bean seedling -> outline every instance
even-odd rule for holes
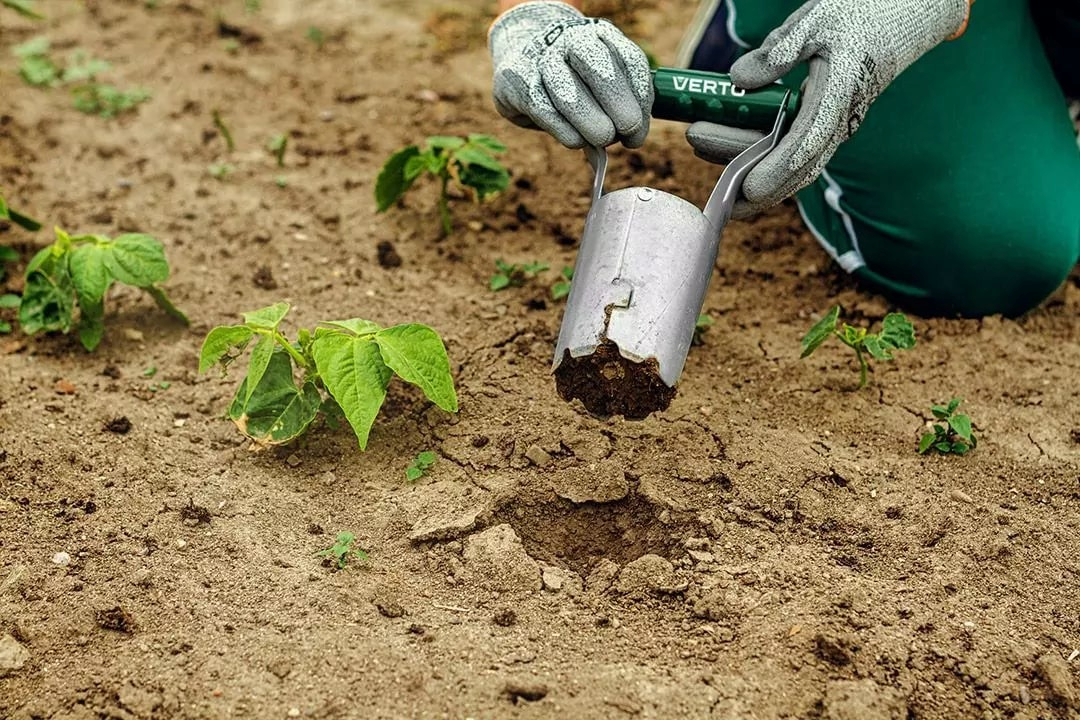
[[[220,134],[225,142],[227,150],[231,152],[235,150],[235,142],[230,129],[224,121],[218,110],[212,110],[212,121],[215,128]]]
[[[316,556],[322,557],[335,564],[338,570],[344,569],[349,561],[354,558],[362,562],[368,559],[367,551],[354,547],[355,536],[352,532],[342,531],[336,535],[335,543],[330,547],[317,552]]]
[[[169,277],[170,269],[161,243],[151,236],[143,234],[124,234],[112,239],[102,235],[72,236],[56,227],[56,241],[36,254],[27,265],[23,295],[19,310],[19,323],[27,335],[43,331],[68,333],[74,325],[75,305],[79,308],[78,334],[80,341],[87,350],[95,349],[104,336],[104,298],[113,283],[117,282],[146,290],[160,307],[170,315],[188,325],[187,315],[174,306],[160,286]]]
[[[278,167],[284,167],[284,157],[287,147],[288,137],[284,134],[279,134],[272,137],[267,144],[267,148],[274,156]]]
[[[914,328],[902,313],[890,313],[883,319],[881,332],[877,334],[869,334],[866,328],[857,328],[844,323],[838,329],[840,306],[834,306],[824,317],[809,330],[802,340],[802,351],[800,358],[806,358],[831,336],[835,336],[843,343],[854,350],[860,366],[860,389],[867,384],[868,356],[876,360],[893,360],[892,350],[900,349],[905,350],[913,348],[916,343]]]
[[[551,294],[552,300],[557,301],[567,297],[570,291],[573,277],[573,267],[569,266],[564,266],[560,273],[560,279],[555,282],[551,288]]]
[[[79,111],[110,118],[132,109],[139,104],[150,98],[150,93],[144,89],[122,90],[112,85],[99,83],[96,76],[111,69],[109,63],[103,60],[93,58],[81,51],[75,52],[70,63],[62,67],[49,56],[50,45],[47,38],[39,37],[15,47],[13,52],[20,60],[19,72],[24,81],[31,85],[45,87],[68,85],[72,87],[73,106]]]
[[[496,268],[496,273],[492,275],[489,281],[489,286],[492,291],[498,291],[512,286],[517,287],[523,286],[527,279],[535,277],[539,273],[549,269],[549,264],[541,262],[537,262],[522,264],[509,264],[500,259],[495,260]]]
[[[424,476],[431,467],[435,464],[437,457],[435,453],[431,451],[422,451],[414,458],[406,469],[406,477],[410,482],[414,482]]]
[[[245,376],[226,413],[242,432],[258,445],[283,445],[303,434],[321,413],[325,416],[343,415],[354,431],[361,449],[365,449],[371,428],[385,398],[392,375],[419,387],[428,399],[447,412],[457,412],[458,403],[445,346],[436,331],[423,324],[405,324],[384,328],[368,320],[356,319],[322,322],[313,330],[299,329],[295,343],[286,338],[278,328],[291,307],[284,302],[243,314],[244,324],[216,327],[205,337],[198,368],[202,372],[217,364],[226,369],[255,340]],[[294,376],[294,364],[301,377],[298,385]],[[322,391],[330,396],[323,400]]]
[[[226,180],[236,169],[233,165],[226,163],[214,163],[208,166],[207,170],[210,175],[217,180],[222,181]]]
[[[383,166],[376,181],[375,196],[378,211],[383,212],[395,204],[422,174],[428,173],[440,181],[439,209],[443,235],[449,235],[452,231],[448,189],[451,180],[480,201],[507,188],[509,181],[509,172],[494,156],[505,152],[506,147],[494,137],[481,134],[471,134],[466,137],[434,136],[427,138],[424,150],[413,144],[399,150],[389,157]]]
[[[922,455],[934,449],[942,454],[950,454],[963,455],[976,447],[978,441],[972,431],[972,423],[968,415],[956,411],[963,400],[954,397],[946,406],[934,405],[931,409],[934,418],[942,422],[933,424],[933,430],[925,432],[920,439],[918,451]]]

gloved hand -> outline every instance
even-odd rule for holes
[[[969,0],[809,0],[767,37],[761,47],[736,60],[731,69],[731,78],[739,87],[754,89],[778,80],[800,63],[809,60],[809,72],[797,118],[778,145],[747,176],[742,187],[744,199],[737,203],[733,217],[746,217],[776,204],[814,181],[842,142],[856,132],[869,106],[895,77],[926,52],[963,29],[967,19]],[[761,133],[698,121],[689,127],[686,137],[699,157],[724,165],[760,137]]]
[[[648,132],[653,96],[653,87],[648,61],[643,51],[608,21],[586,17],[570,5],[560,2],[529,2],[512,7],[496,19],[489,34],[489,47],[494,63],[494,101],[499,113],[519,126],[543,128],[568,148],[579,148],[588,144],[603,148],[618,140],[629,147],[641,147]]]

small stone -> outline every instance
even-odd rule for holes
[[[416,94],[416,98],[424,102],[431,103],[437,103],[441,98],[435,90],[425,88],[420,90]]]
[[[126,416],[120,416],[109,419],[104,423],[103,428],[105,431],[121,435],[126,434],[132,429],[132,424]]]
[[[1080,699],[1073,682],[1068,666],[1060,656],[1054,653],[1046,653],[1036,660],[1036,669],[1049,688],[1051,697],[1055,702],[1069,708],[1080,710]]]
[[[969,504],[975,503],[972,497],[959,489],[954,488],[950,490],[950,496],[955,500]]]
[[[1022,685],[1019,687],[1018,694],[1019,700],[1021,704],[1026,705],[1030,704],[1031,698],[1030,691],[1026,685]]]
[[[123,332],[124,336],[129,340],[136,342],[142,342],[145,336],[142,331],[132,328],[125,328]]]
[[[188,543],[185,539],[177,539],[175,542],[175,547],[182,550],[187,547]]]
[[[483,230],[484,224],[479,221],[474,220],[467,223],[467,227],[471,230],[475,232],[479,232]]]
[[[530,681],[508,681],[504,688],[504,692],[515,705],[520,701],[533,702],[543,699],[548,693],[548,686],[540,682]]]
[[[688,554],[691,558],[693,560],[698,563],[711,563],[715,561],[715,556],[711,552],[696,550],[688,550]]]
[[[385,617],[393,619],[403,617],[406,613],[404,607],[399,603],[391,599],[384,597],[376,597],[373,601],[380,614]]]
[[[55,382],[54,389],[57,394],[68,395],[73,395],[77,393],[77,387],[69,381],[65,379],[60,379]]]
[[[545,467],[551,464],[553,460],[550,454],[537,444],[531,444],[525,453],[525,457],[533,464],[539,467]]]
[[[298,467],[302,462],[300,458],[297,454],[293,453],[286,458],[286,462],[289,467],[294,468]]]
[[[299,717],[301,714],[300,709],[293,707],[288,710],[287,715],[290,717]]]
[[[71,562],[71,557],[69,553],[62,551],[53,555],[52,562],[56,565],[62,567],[67,567]]]
[[[96,611],[95,616],[96,623],[103,629],[109,630],[126,634],[130,634],[134,632],[135,626],[134,620],[124,609],[119,606]]]
[[[0,678],[4,677],[22,668],[30,658],[30,653],[21,643],[12,636],[8,634],[0,635]]]

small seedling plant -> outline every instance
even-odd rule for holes
[[[438,202],[443,236],[452,233],[452,222],[449,206],[449,188],[451,180],[464,191],[472,194],[478,202],[506,189],[509,183],[509,172],[495,157],[506,150],[506,146],[492,136],[472,133],[466,137],[446,136],[434,136],[427,138],[423,149],[415,145],[406,146],[391,155],[381,169],[376,182],[375,197],[378,211],[383,212],[395,204],[413,185],[418,178],[425,174],[431,175],[440,182],[440,192]]]
[[[932,450],[944,454],[963,455],[977,447],[977,440],[972,429],[972,422],[968,415],[956,411],[962,402],[961,398],[952,398],[947,405],[933,405],[930,410],[938,422],[933,424],[932,431],[927,431],[922,435],[918,448],[919,454],[924,454]]]
[[[165,312],[187,325],[189,319],[169,299],[160,284],[169,278],[170,270],[161,242],[146,234],[126,234],[111,238],[101,235],[72,236],[60,228],[55,228],[56,241],[36,254],[27,265],[24,290],[19,310],[19,322],[24,333],[53,332],[68,333],[75,326],[82,345],[90,352],[97,347],[104,335],[104,299],[113,282],[117,282],[145,290]],[[78,310],[77,324],[75,318],[76,306]]]
[[[489,280],[489,286],[492,291],[497,291],[512,287],[522,287],[528,279],[536,277],[541,272],[548,270],[550,266],[546,263],[540,262],[521,264],[510,264],[498,258],[495,262],[496,271]]]
[[[284,158],[287,147],[288,140],[288,136],[284,134],[277,134],[270,139],[267,145],[267,150],[274,156],[278,167],[284,167]]]
[[[32,232],[39,230],[42,226],[40,222],[32,218],[9,207],[1,194],[0,196],[0,220],[6,220]]]
[[[884,361],[894,359],[893,350],[908,350],[915,346],[916,340],[913,326],[902,313],[890,313],[882,320],[882,330],[876,334],[869,334],[866,328],[859,328],[843,323],[838,327],[840,310],[840,306],[835,306],[819,321],[812,327],[802,339],[802,348],[801,359],[809,356],[823,343],[831,337],[836,337],[855,352],[860,367],[860,379],[859,388],[863,388],[867,384],[868,358]]]
[[[351,559],[363,562],[368,559],[368,553],[362,549],[355,547],[355,536],[352,532],[344,531],[336,535],[335,543],[330,547],[317,552],[316,556],[324,558],[335,566],[338,571],[345,568]]]
[[[245,375],[227,411],[228,417],[258,445],[281,445],[292,441],[307,430],[320,414],[331,419],[342,415],[353,429],[361,449],[366,449],[370,430],[382,405],[393,374],[420,388],[428,399],[447,412],[457,412],[458,402],[445,346],[437,333],[429,326],[413,323],[384,328],[368,320],[356,319],[322,322],[312,330],[300,328],[295,341],[287,339],[279,327],[291,307],[284,302],[243,314],[244,324],[216,327],[205,338],[199,364],[200,373],[216,365],[227,368],[254,342]]]
[[[561,271],[559,279],[551,286],[551,294],[552,300],[557,301],[565,298],[569,295],[571,287],[573,275],[573,267],[569,266],[564,266]]]
[[[431,451],[422,451],[414,458],[406,469],[406,477],[411,482],[415,482],[425,475],[430,468],[435,464],[437,457],[435,453]]]

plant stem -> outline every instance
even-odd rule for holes
[[[299,367],[307,370],[311,369],[306,359],[292,345],[281,333],[275,330],[273,334],[274,339],[287,351]]]
[[[860,364],[860,379],[859,390],[866,386],[867,382],[867,378],[868,364],[866,360],[861,346],[855,346],[855,351]]]
[[[452,225],[451,218],[448,206],[448,196],[447,191],[449,179],[449,175],[441,175],[441,191],[439,201],[439,208],[442,222],[443,236],[445,237],[450,235],[452,231]]]

